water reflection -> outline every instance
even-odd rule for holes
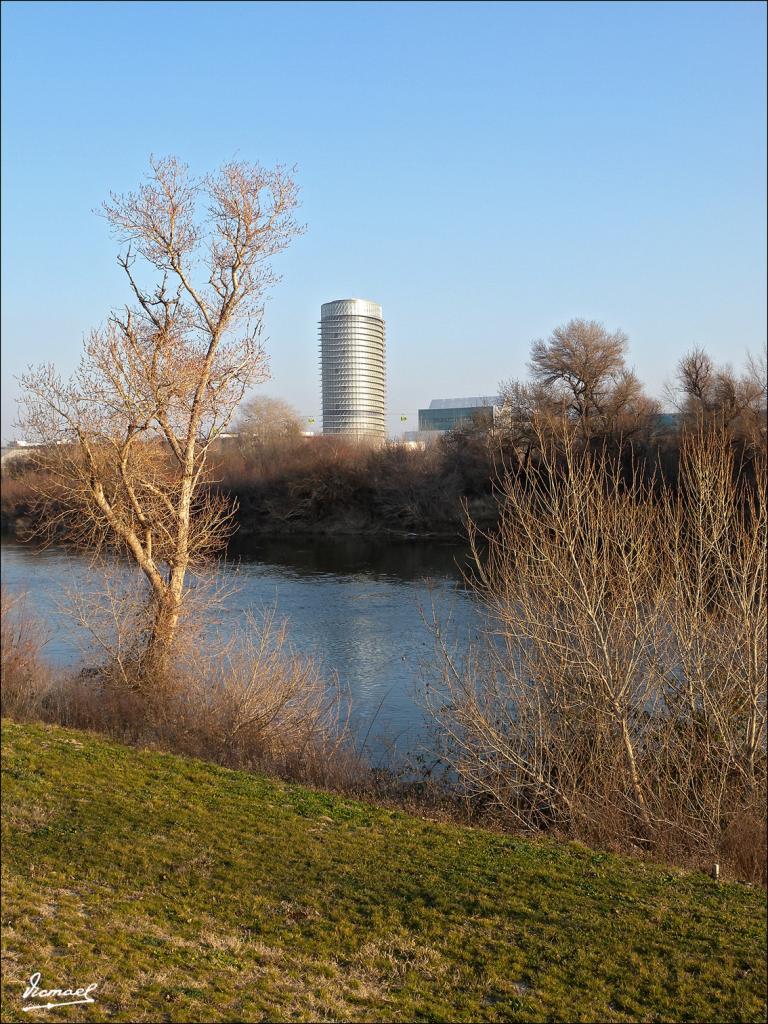
[[[280,566],[286,571],[293,569],[299,575],[361,576],[398,582],[440,577],[458,580],[468,555],[467,546],[456,541],[436,540],[412,540],[357,536],[321,537],[299,535],[294,537],[261,538],[231,543],[228,556],[231,561],[262,562]]]

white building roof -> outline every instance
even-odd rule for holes
[[[499,396],[475,396],[471,397],[450,399],[435,399],[430,402],[429,409],[481,408],[482,407],[497,406],[501,405],[501,400]]]

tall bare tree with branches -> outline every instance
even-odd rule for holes
[[[150,160],[151,171],[136,193],[112,195],[102,210],[124,249],[117,258],[132,292],[132,302],[111,314],[105,326],[89,334],[77,371],[65,382],[52,365],[31,368],[21,379],[23,391],[21,423],[55,485],[56,525],[66,528],[69,538],[97,551],[106,546],[129,555],[149,584],[148,613],[137,656],[142,665],[163,663],[172,649],[184,598],[187,572],[224,545],[233,509],[205,488],[209,447],[228,424],[245,392],[269,374],[261,337],[265,292],[276,280],[269,263],[302,230],[293,217],[299,200],[292,173],[279,165],[270,171],[256,164],[227,163],[215,173],[196,180],[176,158]]]
[[[642,386],[634,372],[626,367],[624,358],[628,340],[622,331],[609,332],[600,322],[574,319],[563,326],[556,328],[549,339],[534,341],[529,366],[534,386],[537,390],[539,417],[555,422],[565,415],[585,441],[596,436],[615,434],[629,435],[647,424],[658,411],[658,405],[644,394]]]

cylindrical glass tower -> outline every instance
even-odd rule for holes
[[[364,299],[343,299],[321,305],[320,340],[322,394],[323,433],[349,435],[361,439],[384,440],[386,433],[385,406],[385,330],[381,305]]]

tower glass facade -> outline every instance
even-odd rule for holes
[[[320,344],[323,422],[323,433],[348,435],[359,439],[384,440],[386,433],[385,400],[386,387],[385,368],[385,329],[381,305],[364,299],[342,299],[321,305]]]

